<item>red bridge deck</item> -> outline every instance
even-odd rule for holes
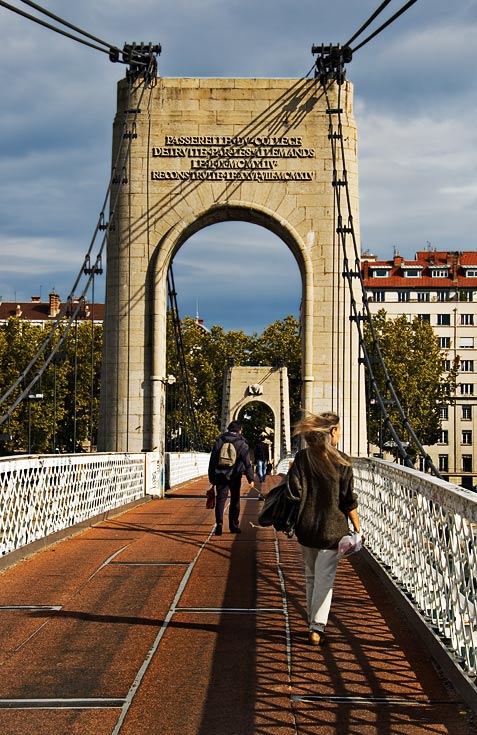
[[[205,509],[206,481],[197,481],[161,500],[146,503],[38,553],[0,574],[0,735],[138,735],[156,733],[163,735],[400,735],[469,735],[475,731],[471,717],[453,690],[438,675],[429,656],[401,616],[360,554],[339,564],[326,648],[309,648],[304,621],[304,581],[298,542],[252,526],[260,506],[254,496],[242,501],[242,535],[213,536],[214,513]]]

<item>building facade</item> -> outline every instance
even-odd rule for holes
[[[6,323],[10,317],[15,317],[43,328],[54,323],[56,319],[65,305],[61,300],[59,295],[54,291],[49,294],[48,301],[41,301],[41,297],[37,296],[32,296],[30,302],[6,302],[0,301],[0,323]],[[69,311],[73,311],[81,301],[76,317],[79,322],[84,321],[104,322],[104,304],[90,303],[83,299],[81,300],[74,298],[69,305]]]
[[[456,357],[460,360],[456,391],[448,406],[441,407],[441,433],[437,444],[426,448],[433,462],[444,478],[462,487],[473,488],[477,482],[477,251],[461,252],[441,252],[427,250],[418,252],[414,260],[405,259],[397,253],[392,260],[383,261],[368,253],[363,253],[361,269],[371,313],[384,309],[390,319],[405,314],[410,320],[418,316],[429,321],[437,336],[449,369]]]

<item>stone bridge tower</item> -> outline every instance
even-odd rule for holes
[[[199,229],[224,220],[241,220],[260,225],[275,233],[292,252],[300,269],[302,281],[301,331],[303,347],[302,382],[302,407],[311,411],[335,410],[342,416],[343,434],[342,449],[356,455],[366,453],[364,393],[358,368],[358,340],[349,317],[350,290],[342,277],[343,263],[336,231],[328,104],[318,84],[312,79],[268,79],[158,78],[155,86],[146,89],[137,82],[131,90],[127,80],[119,81],[117,114],[114,125],[113,154],[112,225],[108,240],[104,349],[98,449],[105,451],[164,451],[165,346],[168,268],[180,247]],[[343,136],[353,219],[359,233],[356,137],[351,84],[347,81],[341,88],[339,104],[342,109]],[[126,136],[130,148],[126,164],[117,163]],[[338,105],[337,85],[329,90],[329,105]],[[279,288],[286,288],[286,273]]]

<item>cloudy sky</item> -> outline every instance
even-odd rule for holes
[[[387,259],[396,249],[407,258],[428,245],[438,249],[477,249],[476,229],[477,193],[476,86],[477,0],[418,0],[402,17],[356,53],[348,68],[348,77],[354,84],[359,143],[362,248]],[[116,82],[124,76],[125,66],[110,63],[107,55],[74,42],[0,7],[0,80],[3,98],[0,110],[0,297],[5,301],[25,301],[38,294],[45,300],[53,287],[64,299],[71,291],[91,239],[109,180],[112,123],[116,107]],[[45,0],[41,6],[116,47],[135,40],[162,44],[158,73],[167,77],[304,77],[313,65],[312,43],[345,43],[380,4],[381,0],[194,0],[88,0],[73,4],[66,0]],[[263,229],[238,222],[207,227],[186,243],[173,264],[181,316],[198,312],[208,326],[214,323],[251,333],[290,313],[298,315],[300,288],[297,265],[283,244]],[[232,279],[220,271],[218,254],[224,241],[242,254]],[[362,38],[405,4],[405,0],[394,0]],[[224,300],[229,295],[239,304],[235,316],[224,311]],[[98,302],[104,297],[104,276],[96,280],[95,297]],[[39,14],[19,0],[9,2],[27,13]]]

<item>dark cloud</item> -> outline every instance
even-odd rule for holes
[[[474,54],[477,38],[477,6],[474,0],[462,0],[457,5],[444,0],[417,3],[381,35],[356,52],[347,73],[354,85],[359,141],[362,243],[385,258],[396,247],[409,256],[429,241],[437,247],[475,248],[477,148],[474,130],[476,80]],[[19,300],[55,287],[63,297],[68,294],[79,270],[101,208],[110,174],[111,131],[116,105],[116,82],[124,76],[124,66],[111,63],[106,55],[62,37],[0,8],[3,41],[0,47],[0,83],[3,91],[0,118],[0,293],[6,301],[16,293]],[[311,44],[346,41],[379,4],[376,0],[294,1],[218,0],[86,0],[73,5],[65,0],[49,0],[47,9],[120,48],[127,41],[149,41],[163,44],[158,69],[163,76],[302,77],[312,68]],[[196,299],[208,324],[222,320],[222,302],[235,284],[241,284],[235,298],[242,299],[240,322],[233,325],[249,333],[288,313],[298,314],[300,286],[295,263],[282,243],[273,246],[268,232],[255,227],[244,241],[240,229],[228,231],[228,245],[244,256],[235,269],[232,284],[219,272],[214,228],[199,232],[204,253],[187,244],[179,254],[176,265],[182,312],[194,314]],[[395,0],[364,36],[404,3]],[[250,239],[254,247],[244,255]],[[271,258],[270,247],[278,247]]]

